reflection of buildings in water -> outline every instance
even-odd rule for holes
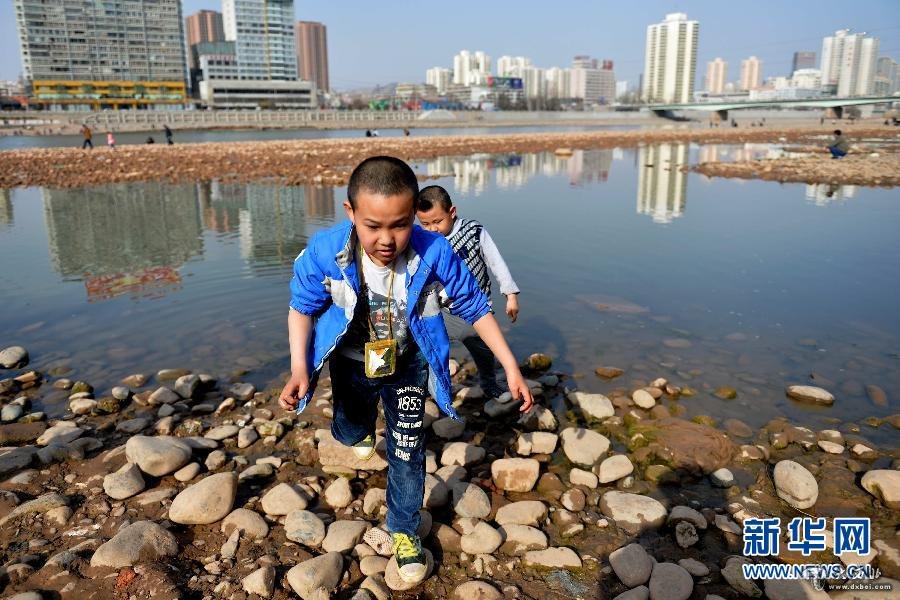
[[[310,234],[310,222],[318,220],[329,224],[335,220],[334,188],[317,186],[286,186],[221,182],[214,181],[208,184],[198,184],[197,188],[206,228],[220,232],[235,232],[239,233],[242,258],[254,264],[263,263],[290,264],[304,246]]]
[[[650,146],[639,147],[637,197],[637,214],[651,215],[655,223],[667,223],[683,214],[686,203],[686,193],[687,173],[681,169],[688,164],[688,144],[661,144]]]
[[[613,158],[613,150],[596,150],[590,151],[576,150],[571,157],[562,158],[550,153],[526,154],[506,154],[496,155],[478,154],[466,157],[439,157],[426,162],[426,173],[432,177],[453,175],[455,188],[458,193],[480,195],[490,182],[491,170],[495,173],[497,188],[506,189],[522,187],[533,177],[539,174],[551,177],[565,172],[573,184],[595,181],[606,181]]]
[[[566,162],[566,169],[571,185],[580,185],[586,183],[607,181],[613,158],[613,150],[575,150]]]
[[[699,150],[699,163],[714,162],[743,162],[768,158],[779,158],[783,153],[781,149],[771,144],[746,143],[742,145],[726,145],[710,144],[701,146]]]
[[[84,281],[89,301],[99,300],[127,294],[137,296],[160,296],[179,286],[181,279],[176,269],[193,256],[202,252],[201,225],[192,185],[139,184],[122,184],[93,188],[69,190],[43,190],[44,208],[50,254],[56,270],[63,276]]]
[[[698,159],[699,163],[714,163],[720,161],[720,149],[719,145],[713,144],[705,145],[700,147]]]
[[[857,186],[853,185],[840,185],[821,183],[823,184],[806,184],[806,199],[811,201],[820,206],[824,206],[834,202],[840,202],[854,197],[856,192]]]
[[[5,188],[0,190],[0,227],[7,227],[13,225],[13,208],[10,190]]]

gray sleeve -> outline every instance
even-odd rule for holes
[[[520,291],[496,245],[487,231],[484,227],[482,227],[480,237],[481,249],[486,263],[491,272],[498,281],[502,295],[518,294]]]

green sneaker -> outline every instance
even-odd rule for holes
[[[393,551],[398,567],[398,573],[403,581],[410,584],[417,584],[424,580],[427,572],[427,560],[418,537],[400,533],[391,534],[393,542]]]
[[[374,436],[370,435],[364,438],[364,439],[353,446],[353,451],[356,457],[362,460],[367,460],[372,457],[375,452],[375,441]]]

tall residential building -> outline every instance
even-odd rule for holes
[[[688,103],[693,97],[699,27],[698,21],[688,21],[686,14],[680,13],[667,14],[664,22],[648,26],[645,53],[645,64],[643,76],[642,97],[646,102]]]
[[[801,69],[812,69],[816,68],[816,53],[813,51],[798,51],[793,54],[792,66],[791,73]]]
[[[583,100],[588,103],[610,103],[614,101],[616,96],[613,61],[605,60],[600,63],[597,59],[586,56],[575,56],[570,71],[570,88],[569,97]]]
[[[327,43],[327,30],[325,25],[318,22],[298,21],[296,25],[296,37],[298,72],[301,79],[314,82],[318,90],[330,91]]]
[[[526,98],[543,98],[547,97],[547,83],[545,75],[545,70],[541,68],[531,67],[526,67],[523,72],[523,85],[525,92]]]
[[[791,86],[800,89],[817,90],[821,88],[822,80],[821,71],[818,69],[811,68],[809,69],[799,69],[795,70],[791,78]]]
[[[196,13],[185,17],[185,34],[187,41],[189,47],[202,42],[212,42],[225,41],[222,13],[210,10],[201,10]]]
[[[571,83],[571,70],[557,67],[553,67],[545,70],[545,77],[548,97],[562,99],[569,98]]]
[[[717,57],[712,61],[708,62],[704,82],[705,91],[711,94],[722,94],[725,89],[725,85],[727,81],[727,62],[721,58]]]
[[[294,0],[223,0],[223,21],[226,39],[234,42],[238,68],[238,78],[245,80],[285,80],[292,81],[298,79],[297,58],[294,19]]]
[[[739,89],[744,90],[755,90],[762,86],[762,62],[755,55],[741,61],[741,67],[739,85]]]
[[[834,36],[824,37],[821,56],[822,85],[828,87],[841,97],[869,95],[873,92],[879,42],[878,38],[868,37],[864,32],[853,33],[848,29],[835,31]]]
[[[161,103],[182,103],[186,98],[184,33],[180,0],[119,0],[115,2],[88,2],[84,0],[14,0],[14,6],[25,79],[30,83],[34,102],[50,105],[87,104],[96,109],[106,106],[142,106]]]
[[[879,58],[877,62],[875,84],[873,94],[881,96],[890,95],[900,90],[900,65],[893,58],[884,56]]]
[[[466,86],[479,85],[484,85],[491,74],[491,57],[481,51],[477,51],[473,53],[463,49],[460,53],[454,56],[453,67],[453,83]]]
[[[497,61],[497,75],[501,77],[523,77],[525,69],[533,66],[530,58],[520,56],[516,57],[506,56],[501,56]]]
[[[440,67],[434,67],[426,70],[426,84],[434,86],[436,89],[438,94],[445,94],[452,82],[453,76],[453,72],[451,69]]]

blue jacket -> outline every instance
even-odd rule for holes
[[[449,368],[450,341],[440,312],[443,306],[471,324],[490,312],[489,303],[474,277],[443,236],[414,225],[409,244],[410,251],[405,280],[407,291],[407,317],[410,333],[429,364],[429,392],[443,411],[453,418],[459,419],[452,407]],[[290,284],[292,309],[314,318],[311,349],[307,353],[310,388],[299,403],[297,413],[303,411],[313,393],[323,365],[342,340],[353,317],[359,291],[359,280],[356,261],[357,236],[351,222],[345,221],[313,236],[308,245],[295,260],[293,277]]]

